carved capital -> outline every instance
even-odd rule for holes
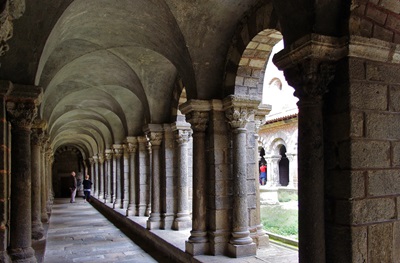
[[[226,98],[223,102],[224,106],[225,114],[228,120],[228,122],[233,129],[241,128],[245,128],[246,125],[254,115],[259,104],[259,100],[253,100],[247,97],[244,97],[231,95]]]
[[[92,167],[95,162],[93,158],[88,158],[90,164]]]
[[[177,142],[180,144],[184,144],[189,142],[192,134],[191,130],[177,130],[176,137],[175,137]]]
[[[95,154],[92,158],[93,161],[96,165],[99,161],[99,157],[96,155]]]
[[[25,102],[21,102],[23,101],[16,102],[8,101],[6,106],[7,108],[8,118],[10,121],[13,127],[17,127],[29,130],[31,129],[33,120],[37,115],[37,109],[36,105],[32,102],[27,101]]]
[[[280,69],[283,70],[287,81],[295,90],[295,96],[302,101],[309,99],[313,100],[321,98],[327,92],[329,83],[333,78],[337,61],[348,55],[347,38],[338,38],[314,34],[310,34],[298,40],[275,55],[273,59],[274,64]]]
[[[180,109],[182,113],[186,115],[186,121],[190,123],[191,125],[192,130],[196,132],[203,132],[206,130],[209,119],[209,112],[211,109],[211,102],[209,101],[197,100],[190,100],[180,105]]]
[[[105,156],[106,160],[111,160],[113,156],[113,150],[111,149],[106,149],[105,152]]]
[[[160,146],[163,140],[163,132],[151,132],[147,134],[148,139],[151,144],[151,145],[156,146]]]
[[[101,164],[103,164],[105,160],[105,155],[103,153],[99,153],[98,156],[98,162]]]
[[[121,157],[124,151],[123,146],[122,144],[116,144],[112,145],[112,146],[114,154],[114,155],[118,160]]]
[[[130,154],[131,153],[135,152],[138,146],[138,139],[135,137],[127,137],[126,140],[127,146],[127,150]]]

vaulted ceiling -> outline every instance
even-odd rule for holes
[[[224,0],[201,1],[163,0],[120,0],[116,1],[104,0],[45,0],[41,1],[26,1],[26,11],[20,19],[14,21],[14,36],[9,42],[11,49],[6,55],[0,58],[1,65],[0,78],[21,84],[42,86],[44,94],[39,113],[40,117],[48,122],[48,130],[54,150],[63,145],[73,145],[90,155],[102,152],[113,144],[123,142],[126,137],[140,135],[143,127],[146,123],[171,123],[178,104],[176,96],[185,87],[188,98],[205,99],[222,97],[221,86],[226,55],[238,23],[243,17],[258,1]]]

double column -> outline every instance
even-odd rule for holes
[[[45,121],[39,119],[35,119],[32,126],[31,143],[31,148],[32,160],[31,164],[32,194],[32,237],[35,241],[41,239],[44,235],[44,227],[43,229],[41,214],[42,210],[41,208],[42,204],[41,200],[42,198],[41,194],[46,191],[42,183],[45,179],[44,172],[43,174],[44,168],[42,160],[41,151],[42,145],[44,141],[44,132],[47,125]]]
[[[151,145],[151,193],[151,211],[150,216],[147,222],[147,229],[155,229],[160,228],[161,224],[161,191],[160,187],[161,171],[160,148],[163,140],[163,126],[156,124],[149,124],[144,130],[148,138]]]
[[[137,197],[136,184],[137,186],[136,175],[136,153],[138,146],[138,142],[136,137],[127,137],[127,149],[130,155],[129,160],[129,164],[128,185],[128,189],[129,195],[128,204],[126,210],[126,215],[128,216],[133,215],[135,214],[135,210],[138,198]]]
[[[256,254],[256,245],[250,236],[247,197],[247,161],[246,157],[247,151],[247,131],[246,126],[250,119],[250,118],[254,117],[255,109],[258,107],[259,101],[254,101],[237,96],[229,96],[223,101],[225,113],[232,130],[233,142],[233,192],[232,223],[232,229],[231,238],[228,247],[230,255],[234,257],[248,256]],[[250,179],[254,179],[252,173]]]
[[[207,214],[207,204],[206,185],[207,181],[206,170],[206,156],[205,133],[209,119],[209,112],[211,108],[209,101],[191,100],[181,105],[180,108],[181,112],[186,115],[186,119],[191,125],[193,132],[193,200],[192,227],[191,234],[186,244],[186,252],[192,255],[209,254],[209,241],[207,233],[207,226],[206,222]]]
[[[177,193],[177,202],[178,210],[172,226],[173,229],[178,230],[187,228],[191,226],[191,219],[188,207],[189,207],[188,184],[188,143],[191,138],[192,132],[190,128],[187,123],[180,124],[176,123],[175,127],[176,133],[176,140],[178,144],[178,160]]]
[[[121,158],[123,154],[123,145],[121,144],[114,144],[113,147],[113,155],[114,159],[113,166],[113,189],[114,197],[113,208],[121,208],[123,207],[122,198],[122,184],[121,177],[122,179],[121,172]]]
[[[8,115],[7,118],[11,123],[11,132],[12,136],[11,145],[12,152],[11,165],[11,172],[12,176],[11,187],[11,210],[10,242],[9,251],[12,260],[17,262],[36,262],[35,253],[32,247],[31,234],[32,236],[31,215],[31,149],[30,145],[32,123],[37,115],[37,106],[41,103],[42,89],[38,87],[33,87],[19,86],[14,85],[14,88],[6,98]]]
[[[112,177],[112,170],[113,150],[111,149],[106,149],[105,152],[106,167],[105,182],[105,189],[104,202],[107,203],[113,203],[113,191],[112,182],[113,184]]]

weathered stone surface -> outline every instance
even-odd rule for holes
[[[377,170],[373,171],[368,171],[368,195],[374,196],[395,195],[398,193],[398,189],[400,189],[400,175],[397,170]]]
[[[368,227],[368,262],[375,263],[389,262],[393,262],[393,245],[392,241],[393,231],[393,223],[385,223],[381,224],[372,225]]]

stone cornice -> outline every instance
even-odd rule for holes
[[[396,44],[384,41],[378,39],[374,39],[357,36],[353,36],[350,38],[349,45],[348,56],[350,57],[366,59],[376,61],[382,62],[400,64],[400,44]],[[373,56],[370,55],[373,54]]]
[[[186,115],[187,114],[193,111],[204,112],[210,111],[211,109],[210,101],[204,100],[190,100],[180,105],[179,108],[182,113]]]
[[[286,48],[274,55],[273,60],[274,64],[280,69],[286,69],[294,66],[306,60],[331,61],[333,62],[345,57],[348,53],[348,42],[347,38],[339,38],[328,36],[314,34],[310,34],[298,40],[292,44],[287,48]]]

